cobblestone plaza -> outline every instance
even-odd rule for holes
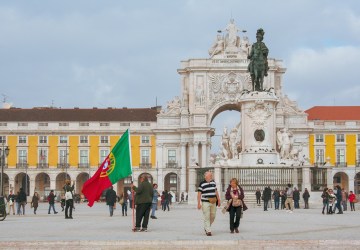
[[[271,209],[267,212],[262,211],[262,207],[251,207],[245,212],[240,224],[240,234],[230,234],[228,212],[224,216],[218,208],[217,216],[213,225],[213,237],[208,237],[203,233],[202,213],[193,206],[185,204],[176,204],[172,206],[170,212],[157,211],[158,220],[150,220],[148,232],[135,233],[131,232],[132,224],[131,210],[126,217],[122,217],[119,208],[115,212],[114,217],[109,217],[108,207],[103,203],[96,203],[92,209],[85,204],[77,204],[73,220],[65,220],[63,213],[53,214],[47,214],[48,204],[41,203],[36,216],[33,214],[28,205],[26,216],[8,216],[1,224],[0,249],[48,249],[53,246],[59,249],[127,249],[131,248],[152,249],[222,249],[226,246],[230,249],[250,248],[255,249],[319,249],[339,249],[340,245],[344,249],[356,249],[360,247],[358,236],[360,213],[359,207],[355,207],[358,211],[352,212],[348,211],[341,215],[321,215],[321,204],[310,204],[311,209],[296,209],[293,214],[286,213],[285,210],[275,210]],[[60,205],[56,203],[57,211],[61,211]]]

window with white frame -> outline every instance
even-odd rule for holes
[[[141,163],[150,163],[149,153],[149,149],[142,149],[141,152]]]
[[[88,136],[80,136],[80,143],[85,143],[83,144],[88,143]]]
[[[316,134],[315,137],[315,142],[319,143],[323,143],[324,141],[324,135],[322,134]]]
[[[142,136],[141,139],[141,143],[146,144],[150,143],[150,137],[146,135],[147,136]]]
[[[27,162],[27,150],[25,149],[19,149],[18,152],[18,163],[21,164],[26,164]]]
[[[169,149],[168,152],[168,163],[175,163],[176,161],[176,150],[172,149]]]
[[[345,142],[345,135],[343,134],[336,134],[336,142],[340,143]]]
[[[109,154],[109,150],[107,149],[101,149],[100,152],[100,163],[104,162],[104,161]]]
[[[326,162],[324,160],[324,149],[316,149],[316,160],[315,158],[316,163],[322,163]]]
[[[132,177],[128,177],[124,179],[124,184],[131,184],[132,180]]]
[[[27,140],[27,137],[25,136],[19,136],[18,139],[18,143],[21,144],[26,144]]]
[[[68,137],[66,136],[60,136],[59,138],[59,142],[62,144],[67,144],[68,142]]]
[[[59,160],[60,164],[66,164],[67,162],[67,150],[65,149],[60,149],[59,152]]]
[[[80,151],[80,164],[88,164],[88,150],[82,149]]]
[[[0,143],[2,144],[6,144],[6,136],[0,136]]]
[[[336,158],[338,163],[344,163],[345,161],[345,149],[336,149]]]
[[[41,148],[39,151],[39,162],[40,164],[44,164],[47,163],[48,151],[49,150],[45,149]]]
[[[39,136],[39,143],[42,144],[46,144],[47,142],[47,136]]]
[[[169,176],[169,180],[170,184],[176,184],[177,182],[177,175],[176,174],[172,174]]]
[[[105,144],[109,143],[109,137],[107,136],[100,136],[100,143]]]

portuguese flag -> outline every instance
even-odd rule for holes
[[[88,206],[92,207],[95,201],[99,200],[100,197],[103,191],[121,179],[124,179],[132,174],[131,159],[130,133],[128,129],[121,137],[99,168],[95,174],[88,180],[83,184],[82,192],[88,200]]]

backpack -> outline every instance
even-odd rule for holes
[[[49,203],[51,199],[50,195],[48,195],[47,200]]]

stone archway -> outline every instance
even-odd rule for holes
[[[343,172],[339,172],[335,174],[333,178],[333,184],[334,186],[339,185],[342,189],[349,190],[349,178],[347,174]]]
[[[76,188],[75,193],[78,194],[82,195],[82,188],[84,184],[89,178],[89,174],[85,172],[83,172],[79,174],[78,175],[76,178],[76,186],[75,184]]]
[[[15,187],[14,194],[18,194],[16,193],[21,189],[19,188],[23,188],[28,197],[30,193],[30,177],[26,173],[20,172],[22,173],[18,173],[15,177]]]
[[[139,175],[138,179],[138,183],[140,183],[139,179],[140,181],[140,177],[145,176],[143,175],[147,176],[148,180],[152,185],[153,183],[153,178],[151,174],[147,173],[143,173]]]
[[[360,195],[360,172],[358,172],[355,176],[355,181],[354,185],[355,183],[354,189],[354,193],[358,195],[359,193]]]
[[[166,191],[170,191],[176,194],[178,194],[179,186],[179,179],[177,174],[173,172],[169,172],[164,178],[164,187]]]
[[[10,190],[9,183],[9,178],[7,174],[5,172],[2,180],[4,184],[3,185],[3,190],[4,188],[3,192],[4,192],[3,194],[7,196],[8,195]],[[1,172],[0,174],[0,179],[1,177]]]
[[[35,191],[41,196],[39,197],[44,197],[49,189],[50,189],[50,178],[48,174],[43,172],[38,174],[37,174],[35,178]]]
[[[59,173],[56,177],[56,180],[55,193],[61,193],[63,190],[64,184],[65,186],[65,180],[69,179],[70,181],[71,179],[70,175],[64,172],[61,172],[63,173]]]

